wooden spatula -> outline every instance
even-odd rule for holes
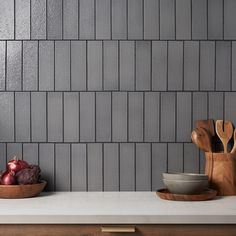
[[[209,135],[208,131],[201,127],[194,129],[191,136],[193,143],[195,143],[197,147],[198,147],[204,151],[207,152],[212,152],[212,148],[210,134]]]
[[[231,153],[235,153],[236,151],[236,130],[235,128],[233,137],[234,139],[234,145],[231,151]]]
[[[208,131],[209,134],[213,137],[215,136],[215,132],[214,121],[213,119],[210,119],[206,120],[197,120],[196,123],[196,128],[201,128],[199,127],[203,128]]]
[[[228,151],[228,143],[232,136],[233,132],[233,126],[231,122],[229,121],[217,120],[216,123],[216,132],[220,139],[223,144],[224,149],[224,153],[227,153]]]

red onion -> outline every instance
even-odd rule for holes
[[[16,184],[15,173],[12,171],[6,171],[2,174],[1,179],[1,184],[4,185],[14,185]]]
[[[26,161],[20,160],[17,159],[15,155],[14,158],[7,163],[7,169],[8,171],[12,171],[16,173],[21,170],[29,167],[29,165]]]

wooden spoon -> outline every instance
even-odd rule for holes
[[[234,141],[234,145],[231,151],[231,153],[235,153],[236,151],[236,128],[234,131],[234,137],[233,135]]]
[[[209,135],[208,131],[201,127],[194,129],[191,136],[193,143],[195,143],[197,147],[198,147],[204,151],[207,152],[212,152],[212,148],[210,134]]]
[[[206,120],[197,120],[196,123],[196,128],[200,128],[201,127],[208,131],[211,136],[214,137],[215,135],[214,121],[213,119],[210,119]]]
[[[217,120],[216,123],[216,132],[220,139],[223,144],[224,149],[224,153],[227,153],[228,151],[228,146],[227,148],[228,143],[232,136],[233,132],[233,126],[231,122],[229,121]]]

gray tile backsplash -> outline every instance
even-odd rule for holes
[[[204,172],[204,155],[191,142],[191,133],[196,119],[231,119],[236,125],[236,113],[234,106],[236,99],[236,33],[235,13],[236,5],[234,0],[14,0],[1,0],[0,6],[0,166],[3,170],[7,161],[14,155],[41,166],[42,174],[48,181],[47,190],[66,191],[148,191],[162,187],[161,173],[167,171]]]

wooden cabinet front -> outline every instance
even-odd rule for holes
[[[185,225],[181,224],[175,225],[161,224],[163,225],[0,225],[0,236],[113,236],[126,235],[133,236],[131,235],[144,236],[186,236],[236,236],[236,225]]]

